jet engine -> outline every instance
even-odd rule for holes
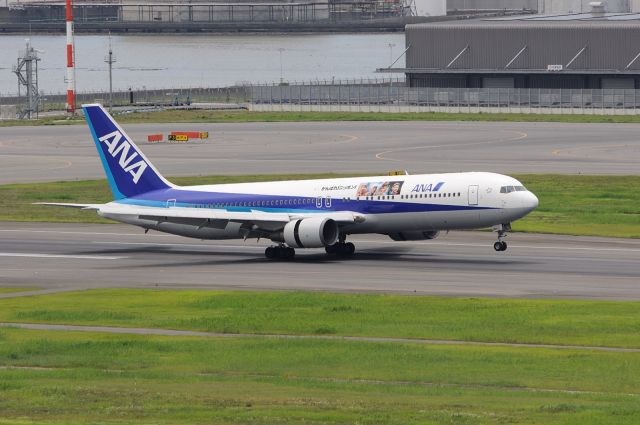
[[[428,240],[437,238],[440,232],[438,231],[408,231],[402,232],[388,234],[389,237],[395,241],[407,241]]]
[[[294,248],[319,248],[335,244],[338,240],[339,230],[337,223],[332,219],[319,217],[294,220],[286,224],[283,231],[283,238],[287,245]]]

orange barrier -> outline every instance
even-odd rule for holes
[[[148,142],[159,142],[163,141],[163,135],[161,134],[153,134],[147,136]]]
[[[185,131],[173,131],[169,134],[172,135],[179,136],[186,136],[190,139],[206,139],[210,136],[208,132]]]

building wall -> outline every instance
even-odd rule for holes
[[[640,76],[629,76],[607,75],[601,76],[585,75],[532,74],[528,75],[516,74],[493,74],[489,73],[473,74],[433,74],[407,73],[407,80],[411,87],[465,88],[509,88],[524,89],[528,88],[555,89],[640,89]]]
[[[462,10],[500,10],[504,9],[515,10],[525,9],[532,10],[537,10],[539,0],[447,0],[447,11]]]
[[[407,45],[411,46],[406,54],[407,77],[411,86],[487,88],[494,87],[517,88],[640,88],[640,58],[633,61],[640,53],[640,22],[605,22],[601,21],[579,22],[521,22],[487,21],[483,22],[426,24],[408,25],[405,31]],[[548,65],[559,65],[559,70],[549,70]]]
[[[595,0],[539,0],[540,4],[539,9],[539,13],[544,14],[584,13],[590,12],[591,8],[589,4]],[[630,0],[603,0],[606,4],[606,12],[630,12]]]
[[[587,47],[570,65],[568,69],[605,70],[624,70],[627,65],[640,51],[640,47],[637,42],[640,38],[640,23],[612,23],[600,22],[578,23],[529,23],[519,22],[509,23],[493,22],[489,24],[462,24],[408,25],[405,30],[407,46],[411,46],[406,54],[406,68],[420,68],[443,69],[461,52],[468,46],[465,52],[451,65],[451,69],[505,70],[508,64],[525,45],[526,49],[508,68],[516,69],[547,70],[548,65],[561,65],[566,68],[579,51]],[[628,69],[640,71],[640,59]]]
[[[231,21],[240,22],[291,22],[325,20],[329,18],[328,0],[316,0],[307,4],[297,5],[287,5],[287,3],[266,5],[256,4],[252,6],[240,4],[232,4],[220,2],[213,3],[209,6],[183,4],[179,6],[159,5],[155,1],[153,6],[136,0],[135,4],[123,2],[121,17],[122,21],[141,22],[155,21],[160,22],[227,22]]]
[[[415,4],[416,12],[417,16],[442,16],[446,15],[447,9],[447,0],[414,0]]]

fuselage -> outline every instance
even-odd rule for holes
[[[135,206],[192,208],[241,212],[283,213],[306,217],[320,216],[344,211],[360,214],[362,219],[341,228],[341,232],[348,234],[370,233],[393,234],[400,232],[449,230],[482,228],[514,221],[523,217],[538,206],[538,198],[513,177],[493,173],[469,172],[459,173],[364,177],[210,185],[166,188],[119,200],[113,202]],[[237,223],[230,222],[223,228],[175,223],[163,223],[156,220],[145,220],[134,214],[107,214],[102,215],[123,222],[185,236],[203,239],[222,239],[261,236]]]

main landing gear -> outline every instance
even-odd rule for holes
[[[281,259],[290,260],[295,257],[295,252],[294,248],[288,247],[284,245],[279,245],[277,246],[273,246],[266,248],[265,253],[266,258],[271,259]]]
[[[493,230],[498,233],[498,241],[493,244],[494,250],[499,252],[507,250],[507,243],[503,240],[507,237],[507,232],[511,230],[511,225],[509,223],[498,225],[493,227]]]
[[[353,255],[355,252],[355,245],[352,243],[338,242],[324,248],[327,254],[340,256],[341,257],[345,257]]]
[[[325,248],[326,253],[330,255],[336,255],[340,257],[345,257],[352,256],[355,252],[355,245],[350,242],[345,242],[346,238],[346,235],[340,235],[338,240],[335,244],[327,246]]]

